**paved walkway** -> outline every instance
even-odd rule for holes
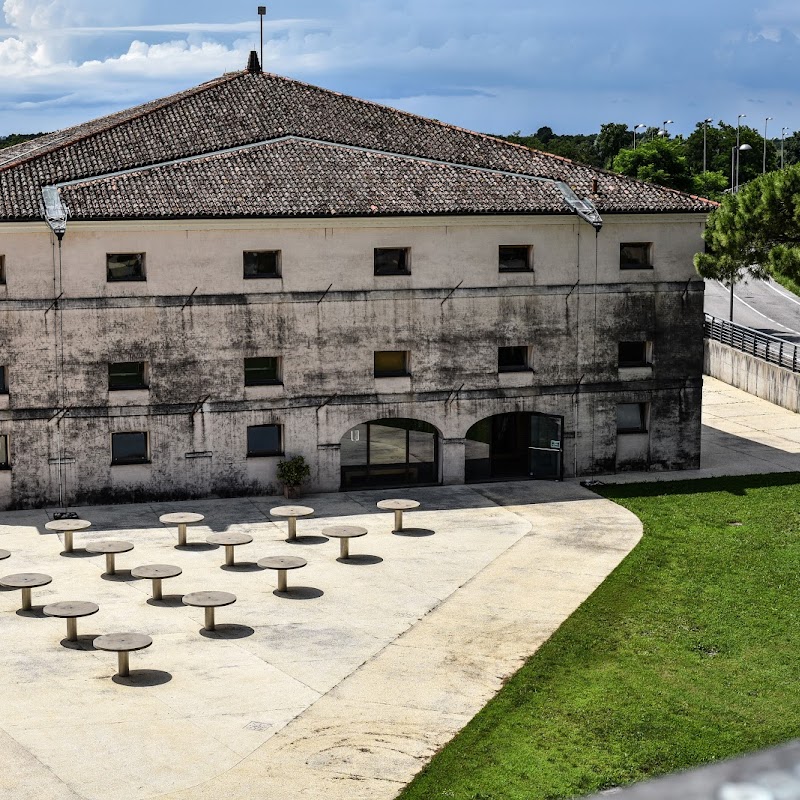
[[[318,513],[297,523],[302,543],[285,544],[285,522],[270,522],[267,512],[278,498],[216,500],[79,509],[94,527],[76,535],[77,554],[62,557],[59,538],[44,529],[45,511],[0,513],[0,547],[12,551],[0,572],[43,571],[53,576],[53,584],[34,591],[34,612],[19,612],[19,592],[0,592],[0,796],[5,800],[119,799],[224,800],[267,798],[324,800],[390,800],[477,711],[621,561],[642,535],[639,521],[626,511],[569,481],[561,484],[527,482],[408,490],[405,494],[421,501],[422,510],[407,514],[408,536],[392,534],[392,515],[378,512],[374,504],[387,493],[365,492],[304,497]],[[800,416],[706,378],[703,469],[684,473],[627,474],[603,480],[658,480],[800,469]],[[222,549],[198,546],[175,550],[176,534],[156,521],[167,510],[195,510],[206,515],[205,525],[190,529],[189,541],[203,541],[212,530],[253,535],[254,543],[237,548],[238,567],[222,569]],[[113,679],[116,657],[91,648],[94,635],[128,629],[151,634],[154,646],[131,656],[131,679]],[[97,601],[101,612],[79,622],[80,649],[63,647],[64,622],[41,615],[43,604],[68,599]],[[218,633],[201,635],[203,611],[181,605],[180,594],[205,589],[233,591],[239,602],[217,611]],[[275,575],[254,565],[263,556],[301,553],[309,566],[288,576],[301,590],[291,599],[273,594]],[[165,603],[148,603],[151,582],[132,580],[129,569],[143,563],[177,563],[184,574],[164,583]],[[88,541],[112,537],[133,540],[136,550],[119,556],[116,579],[102,578],[103,559],[79,551]],[[352,541],[353,562],[337,563],[338,543],[319,538],[320,528],[333,523],[368,526],[369,535]]]
[[[75,536],[76,549],[99,538],[124,538],[135,543],[134,551],[118,555],[116,579],[103,578],[104,557],[62,556],[59,538],[44,529],[44,511],[0,514],[0,546],[13,554],[0,564],[0,574],[34,570],[54,576],[50,585],[34,591],[34,612],[19,612],[19,592],[0,592],[0,796],[4,800],[82,798],[302,798],[341,800],[393,798],[434,752],[454,735],[596,587],[638,541],[642,526],[630,513],[576,485],[524,482],[466,487],[440,487],[403,492],[421,501],[422,509],[406,514],[407,536],[391,533],[393,517],[374,508],[385,493],[365,492],[303,497],[318,513],[297,523],[302,544],[285,544],[285,522],[272,523],[265,514],[278,498],[210,500],[170,505],[171,510],[195,510],[206,515],[205,525],[189,529],[189,542],[204,540],[211,530],[249,533],[255,541],[236,550],[241,567],[222,570],[222,548],[175,548],[177,534],[157,523],[166,506],[152,504],[79,509],[94,527]],[[152,635],[153,647],[131,655],[131,679],[114,679],[116,656],[91,648],[94,635],[128,629]],[[78,622],[82,649],[64,648],[65,622],[41,615],[42,604],[68,599],[96,601],[101,612]],[[181,605],[178,595],[206,588],[234,592],[239,601],[217,611],[218,634],[201,636],[203,610]],[[289,583],[305,587],[291,599],[274,595],[275,573],[254,568],[259,557],[302,553],[309,566],[289,575]],[[151,582],[132,580],[128,570],[143,563],[177,564],[184,574],[164,582],[165,603],[148,603]],[[352,542],[353,563],[337,563],[338,541],[319,538],[320,528],[335,523],[364,525],[371,533]]]

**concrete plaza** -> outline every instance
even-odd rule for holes
[[[0,575],[31,571],[51,574],[53,583],[33,591],[33,611],[21,612],[19,591],[0,591],[0,796],[13,800],[140,798],[305,798],[389,800],[498,690],[502,684],[606,577],[640,539],[641,525],[632,514],[572,482],[521,482],[405,490],[398,493],[421,501],[421,510],[407,513],[405,535],[392,533],[393,514],[378,511],[375,502],[395,492],[357,492],[303,497],[316,515],[298,521],[299,542],[285,543],[286,523],[268,515],[281,498],[248,498],[76,509],[93,527],[75,535],[76,553],[63,556],[61,538],[45,529],[46,510],[0,514],[0,546],[13,554],[0,563]],[[800,469],[800,426],[796,415],[707,378],[703,469],[692,473],[616,476],[623,481]],[[131,654],[131,677],[115,678],[116,656],[92,648],[94,635],[133,630],[153,636],[152,648]],[[65,646],[65,621],[43,616],[41,606],[61,600],[90,600],[101,606],[98,614],[79,620],[80,646]],[[203,631],[203,610],[182,605],[182,594],[209,589],[234,592],[237,603],[217,610],[217,632]],[[164,602],[149,601],[151,581],[132,579],[129,569],[147,563],[176,564],[184,574],[164,582]],[[290,593],[275,594],[276,574],[253,563],[266,555],[304,556],[309,566],[289,574]],[[107,538],[130,540],[136,548],[117,557],[118,576],[103,576],[104,557],[85,554],[85,544]],[[182,509],[205,514],[204,523],[189,529],[189,546],[176,549],[177,532],[158,523],[159,514]],[[224,549],[201,544],[211,532],[247,532],[255,541],[236,549],[237,566],[223,569]],[[351,542],[351,561],[337,561],[339,542],[319,536],[331,524],[363,525],[370,533]]]

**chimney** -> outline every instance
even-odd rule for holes
[[[258,56],[257,51],[253,50],[250,53],[246,69],[249,74],[260,74],[262,71]]]
[[[591,182],[591,193],[593,194],[597,194],[598,192],[598,180],[594,177]]]

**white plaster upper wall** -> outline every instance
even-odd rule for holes
[[[542,284],[573,285],[578,278],[577,263],[583,285],[595,281],[595,234],[591,227],[572,218],[516,217],[479,217],[442,220],[369,220],[209,223],[70,223],[62,245],[64,293],[71,297],[89,296],[188,295],[196,286],[199,294],[234,294],[285,291],[324,291],[332,282],[334,290],[366,290],[390,288],[421,288],[470,287]],[[687,280],[695,275],[691,258],[702,246],[702,216],[609,216],[597,239],[597,278],[601,283]],[[9,298],[47,298],[53,293],[53,252],[49,230],[42,226],[0,226],[0,253],[6,256],[7,285],[3,295]],[[147,282],[106,282],[105,257],[108,252],[146,252]],[[242,277],[242,251],[253,249],[281,250],[282,278],[246,280]],[[411,247],[411,276],[373,276],[374,247]],[[498,273],[498,245],[526,244],[533,245],[534,273]],[[655,270],[619,270],[619,243],[652,241]]]

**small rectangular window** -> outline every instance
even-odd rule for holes
[[[649,343],[644,341],[639,341],[635,342],[618,342],[618,365],[620,368],[629,367],[641,367],[650,365],[649,350]]]
[[[374,248],[374,275],[406,275],[410,274],[410,248]]]
[[[282,442],[282,435],[281,426],[276,424],[247,426],[247,455],[250,457],[283,455]]]
[[[528,356],[528,346],[507,346],[498,348],[498,371],[503,372],[524,371],[529,369]]]
[[[638,433],[647,431],[647,403],[622,403],[617,405],[617,433]]]
[[[6,285],[5,255],[0,255],[0,285]]]
[[[652,243],[620,243],[620,269],[652,269]]]
[[[502,245],[499,248],[499,272],[518,272],[531,271],[532,267],[532,246]]]
[[[374,351],[374,377],[397,377],[409,375],[409,361],[407,351]]]
[[[8,394],[8,389],[6,369],[4,366],[0,366],[0,394]]]
[[[275,278],[280,277],[280,251],[274,250],[268,251],[243,251],[243,278]]]
[[[281,359],[278,357],[253,357],[255,358],[244,358],[245,380],[245,386],[254,386],[280,384],[281,380],[280,371],[280,363]]]
[[[107,282],[142,281],[146,280],[145,271],[145,253],[120,253],[116,254],[107,254]]]
[[[10,469],[8,439],[8,435],[0,435],[0,469]]]
[[[148,436],[147,432],[112,433],[112,465],[149,463],[148,445]]]
[[[143,389],[147,388],[146,375],[146,362],[117,362],[119,363],[108,363],[108,386],[109,390]]]

